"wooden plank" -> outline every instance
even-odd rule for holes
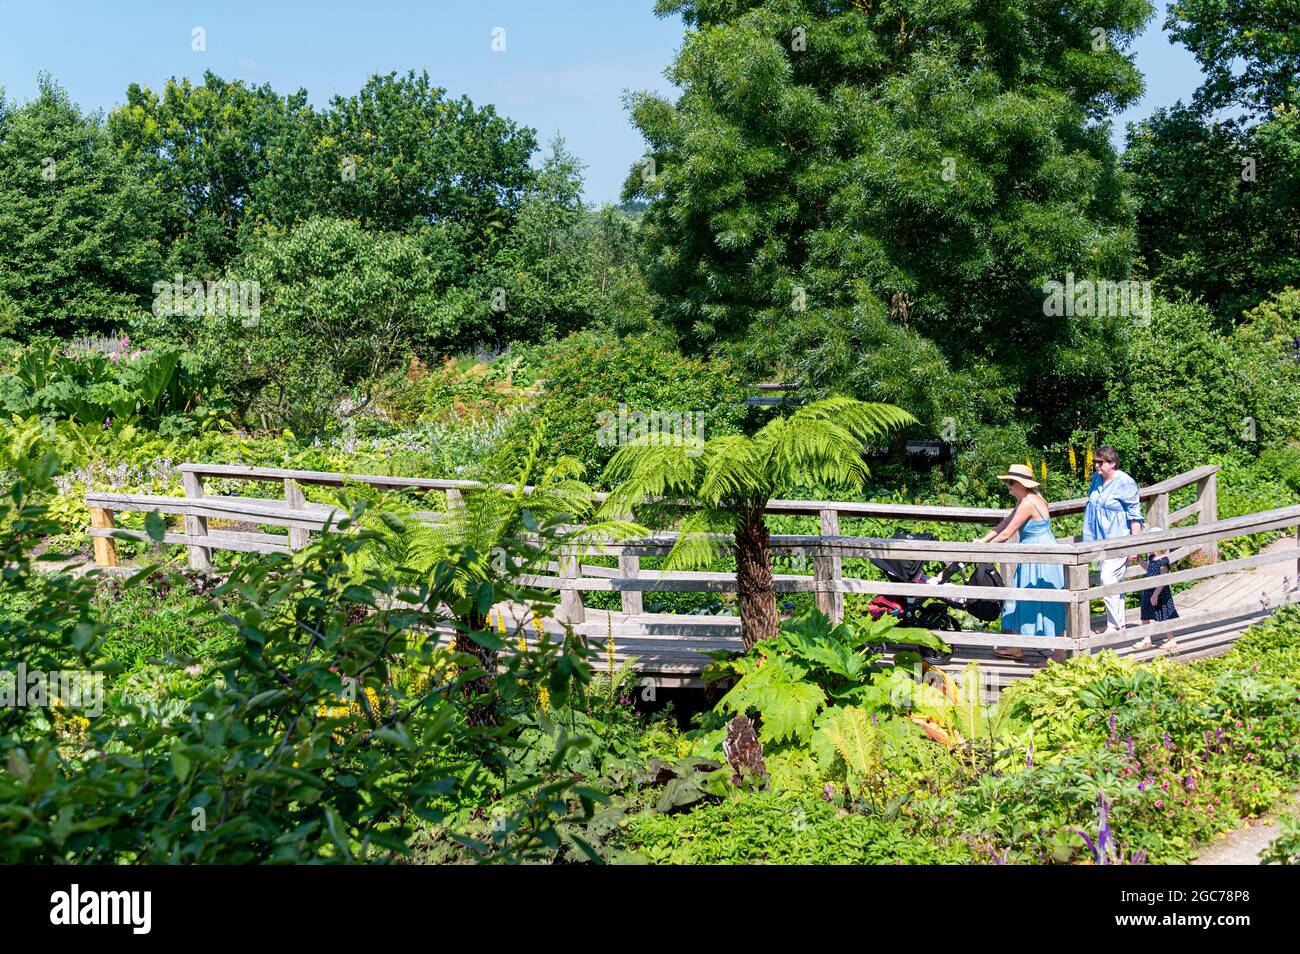
[[[1067,608],[1067,633],[1075,643],[1075,651],[1087,655],[1087,640],[1092,636],[1090,613],[1090,602],[1084,599],[1071,603]],[[1073,597],[1085,591],[1088,581],[1088,566],[1083,564],[1066,567],[1066,584]]]
[[[201,516],[212,518],[301,528],[320,531],[332,517],[334,524],[349,514],[340,508],[291,510],[283,502],[246,498],[207,496],[196,499],[147,495],[104,493],[86,494],[87,505],[115,511],[144,512],[155,509],[163,513]]]
[[[1076,601],[1076,596],[1067,589],[998,587],[981,587],[953,584],[917,584],[845,578],[838,585],[842,592],[853,593],[931,597],[979,599],[1023,599],[1036,602],[1069,603]]]
[[[578,556],[570,552],[561,554],[560,563],[561,567],[559,585],[561,589],[559,613],[559,618],[569,625],[577,625],[584,621],[584,608],[581,591],[575,587],[578,564]],[[599,582],[612,583],[616,581],[601,581]]]
[[[94,530],[102,530],[111,532],[115,525],[114,514],[108,510],[90,507],[90,515],[95,565],[102,567],[115,567],[119,565],[117,549],[113,540],[95,533]]]
[[[637,579],[640,575],[640,557],[633,554],[624,552],[618,555],[618,571],[624,579]],[[620,596],[621,607],[624,612],[630,615],[635,615],[643,612],[643,593],[633,590],[624,590]],[[632,521],[636,518],[634,513],[623,514],[623,520]]]
[[[178,469],[183,473],[237,480],[276,481],[291,479],[303,484],[341,486],[349,481],[392,490],[464,490],[483,486],[477,481],[428,478],[411,478],[309,471],[239,465],[184,463]],[[999,508],[947,507],[917,505],[882,504],[857,501],[815,501],[791,499],[770,501],[765,512],[816,516],[829,505],[845,517],[967,523],[996,523],[1009,511]],[[1139,495],[1143,499],[1180,489],[1214,474],[1218,469],[1216,465],[1207,465],[1139,490]],[[1081,512],[1086,508],[1087,498],[1078,498],[1049,504],[1050,512],[1053,516]],[[598,493],[593,496],[597,502],[605,500],[608,494]],[[499,484],[500,489],[514,490],[514,485]],[[531,493],[534,488],[525,484],[524,493]]]
[[[1251,556],[1151,577],[1144,576],[1134,581],[1123,581],[1109,585],[1090,587],[1086,592],[1089,599],[1099,599],[1108,595],[1143,591],[1163,586],[1213,577],[1266,565],[1300,558],[1300,548],[1264,552]]]
[[[1234,620],[1251,620],[1261,618],[1270,614],[1257,605],[1252,607],[1247,604],[1239,604],[1211,612],[1204,612],[1182,616],[1176,619],[1128,627],[1122,633],[1096,634],[1090,640],[1091,648],[1098,649],[1124,642],[1133,642],[1147,635],[1154,636],[1172,633],[1177,637],[1180,632],[1193,630],[1215,623],[1223,623]],[[1275,600],[1273,608],[1283,605],[1300,602],[1300,592],[1291,592],[1280,596]],[[1249,623],[1244,623],[1243,631]]]
[[[265,537],[274,539],[277,535],[234,533],[219,531],[211,531],[206,535],[197,538],[186,534],[167,532],[160,542],[167,544],[174,544],[193,547],[199,539],[213,549],[270,554],[275,553],[290,553],[290,548],[284,543],[276,544],[254,539],[244,539],[250,537]],[[96,539],[128,538],[146,543],[153,542],[146,532],[126,529],[107,529],[93,528],[87,532]]]
[[[1120,537],[1105,541],[1094,541],[1078,545],[1078,552],[1090,562],[1160,550],[1172,549],[1174,544],[1203,547],[1227,539],[1291,527],[1300,524],[1300,504],[1232,518],[1158,533],[1144,533]]]
[[[817,592],[818,585],[833,586],[838,593],[902,596],[989,599],[1025,599],[1039,602],[1070,603],[1076,598],[1066,589],[995,587],[981,587],[953,584],[917,584],[847,578],[822,584],[810,577],[799,575],[774,575],[773,589],[777,592]],[[539,575],[528,575],[521,580],[526,585],[542,588],[590,592],[735,592],[737,583],[734,573],[716,572],[693,572],[685,579],[676,575],[687,571],[676,571],[672,574],[634,579],[586,578]]]

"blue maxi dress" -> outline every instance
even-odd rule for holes
[[[1023,635],[1059,636],[1065,634],[1066,604],[1020,600],[1006,600],[1003,608],[1002,625],[1003,631]],[[1019,563],[1016,569],[1013,586],[1017,588],[1043,588],[1064,589],[1064,567],[1060,564]],[[1017,543],[1057,543],[1050,525],[1050,518],[1028,520],[1019,531]]]

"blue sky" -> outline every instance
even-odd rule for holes
[[[427,69],[433,82],[535,129],[544,144],[558,131],[586,165],[587,199],[594,202],[614,201],[629,167],[643,151],[643,142],[630,124],[621,98],[624,90],[649,89],[672,92],[662,73],[680,44],[683,28],[678,19],[661,20],[652,15],[653,0],[428,0],[424,2],[312,0],[196,2],[189,0],[87,0],[77,3],[53,0],[0,0],[0,85],[10,100],[34,96],[38,71],[50,71],[84,110],[111,110],[132,80],[157,89],[172,75],[200,80],[204,70],[258,84],[267,82],[282,93],[306,87],[314,104],[324,104],[334,93],[354,93],[371,73]],[[1118,143],[1125,123],[1189,96],[1201,80],[1197,65],[1183,48],[1172,46],[1162,32],[1163,8],[1134,49],[1148,85],[1143,103],[1124,114],[1115,129]],[[206,53],[192,50],[192,30],[199,26],[206,32]],[[492,51],[493,29],[505,28],[505,52]]]

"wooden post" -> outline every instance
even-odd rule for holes
[[[567,587],[562,581],[578,578],[580,571],[580,560],[577,552],[566,548],[560,552],[560,576],[562,580],[558,618],[560,622],[570,625],[576,625],[585,622],[585,612],[581,591]]]
[[[621,577],[628,579],[639,579],[640,557],[626,552],[626,548],[621,548],[618,557],[618,566]],[[635,616],[643,613],[643,593],[639,591],[624,591],[620,594],[622,611],[630,616]],[[623,518],[630,521],[635,519],[634,514],[628,514]]]
[[[1200,507],[1198,525],[1203,526],[1217,521],[1217,473],[1212,473],[1197,482],[1197,496]],[[1202,560],[1207,563],[1217,562],[1218,558],[1217,542],[1212,541],[1199,548]]]
[[[452,511],[460,508],[463,504],[462,492],[458,489],[452,488],[445,489],[445,495],[447,500],[448,512],[449,518]]]
[[[295,479],[287,478],[284,481],[284,495],[286,507],[290,509],[301,510],[306,510],[306,500],[301,486]],[[288,532],[289,548],[292,552],[306,547],[310,541],[310,531],[302,528],[290,527]]]
[[[1092,638],[1090,600],[1082,600],[1067,604],[1067,634],[1077,642],[1072,655],[1090,655],[1091,650],[1087,643]],[[1089,564],[1085,562],[1066,566],[1066,588],[1075,593],[1086,590],[1089,586]]]
[[[1146,522],[1148,527],[1155,525],[1170,529],[1168,525],[1169,511],[1169,493],[1161,493],[1150,500],[1146,513]]]
[[[816,601],[818,609],[829,617],[832,624],[839,624],[844,619],[844,597],[842,593],[831,590],[842,578],[842,558],[836,554],[819,552],[814,558],[814,579],[817,586]],[[838,511],[832,508],[823,508],[820,512],[820,532],[822,537],[835,537],[840,535]]]
[[[189,565],[193,570],[206,572],[212,570],[211,549],[200,544],[187,544],[187,550]],[[191,539],[202,538],[208,536],[208,521],[206,517],[186,515],[184,521],[186,535]],[[204,497],[203,478],[197,474],[189,472],[182,472],[182,480],[185,496],[194,499]]]
[[[117,567],[119,563],[115,540],[108,537],[92,536],[95,563],[98,567]],[[115,526],[114,516],[111,511],[95,508],[90,508],[91,528],[112,530]]]

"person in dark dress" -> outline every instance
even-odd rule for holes
[[[1146,622],[1165,621],[1178,618],[1179,614],[1173,601],[1171,586],[1165,585],[1141,592],[1141,621]],[[1168,551],[1155,551],[1149,555],[1146,564],[1146,577],[1151,578],[1171,572]],[[1172,636],[1166,636],[1161,647],[1170,652],[1178,650],[1177,644]],[[1144,637],[1134,645],[1134,649],[1148,649],[1153,645],[1150,635]],[[1152,526],[1146,532],[1159,532],[1165,528]]]

